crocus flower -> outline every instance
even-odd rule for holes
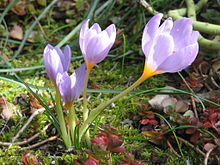
[[[61,49],[55,46],[54,48],[53,46],[49,44],[45,47],[44,52],[44,63],[46,70],[47,73],[49,77],[53,82],[54,83],[56,83],[56,78],[58,73],[68,72],[67,71],[68,69],[70,64],[71,58],[71,50],[69,46],[68,45],[66,46],[65,47],[63,51],[61,51]]]
[[[72,104],[72,102],[78,98],[82,92],[84,87],[85,80],[86,66],[85,64],[82,64],[70,77],[67,72],[59,73],[57,75],[56,83],[61,96],[66,104]]]
[[[143,75],[147,78],[152,76],[156,74],[167,72],[176,72],[180,71],[184,69],[192,63],[195,59],[197,55],[199,47],[197,41],[199,33],[196,31],[192,31],[192,20],[189,18],[182,18],[177,20],[173,22],[171,18],[166,19],[160,27],[160,23],[163,16],[162,14],[158,14],[151,18],[145,27],[143,34],[142,43],[142,49],[145,55],[145,67]]]
[[[109,26],[104,30],[102,31],[99,25],[100,24],[95,23],[92,27],[89,28],[89,20],[86,20],[83,24],[81,29],[80,34],[79,42],[81,50],[87,66],[88,68],[92,68],[94,65],[102,61],[107,55],[109,51],[113,45],[115,41],[116,37],[116,29],[114,24],[113,24]]]

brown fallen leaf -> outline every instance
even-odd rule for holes
[[[23,39],[23,31],[21,27],[15,24],[14,26],[13,24],[13,27],[9,34],[10,37],[14,39],[21,40]]]
[[[9,59],[7,55],[2,51],[0,49],[0,53],[5,60],[8,61]],[[2,61],[0,61],[0,64],[4,64],[4,62]]]
[[[5,97],[0,97],[0,114],[1,118],[3,118],[5,120],[9,120],[14,114],[14,110],[15,106],[13,104],[9,103]]]
[[[43,107],[35,97],[30,93],[28,93],[28,95],[30,99],[30,103],[32,108],[38,109],[43,108]]]
[[[25,1],[21,1],[17,2],[17,3],[12,9],[11,7],[11,11],[15,13],[17,15],[18,15],[22,16],[26,14],[26,7],[27,5]]]

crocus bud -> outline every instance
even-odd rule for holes
[[[57,74],[57,78],[56,83],[61,96],[62,97],[65,104],[72,104],[72,102],[78,98],[82,92],[84,88],[85,80],[86,68],[85,64],[82,64],[70,77],[67,72]]]
[[[156,74],[167,72],[177,72],[182,70],[189,66],[195,59],[198,53],[199,47],[197,40],[199,35],[198,31],[192,31],[192,20],[189,18],[182,18],[177,20],[173,22],[171,18],[166,19],[160,27],[160,23],[163,16],[162,14],[158,14],[151,18],[145,27],[143,34],[142,43],[142,49],[145,55],[145,66],[143,76],[150,77]]]
[[[102,61],[107,55],[109,51],[113,45],[115,41],[116,37],[116,29],[114,24],[113,24],[109,26],[104,30],[102,31],[99,25],[100,24],[95,23],[92,27],[89,28],[89,20],[86,20],[83,24],[81,29],[80,34],[79,42],[83,57],[84,57],[87,67],[87,68],[91,68],[96,64]]]
[[[56,83],[56,78],[58,73],[68,72],[67,71],[68,69],[70,64],[71,58],[71,50],[69,46],[68,45],[66,46],[65,47],[63,51],[61,51],[61,49],[57,47],[53,47],[53,46],[49,44],[45,47],[44,52],[44,63],[46,70],[47,73],[49,78],[55,83]]]

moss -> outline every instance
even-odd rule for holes
[[[18,152],[18,149],[21,147],[12,145],[7,148],[3,150],[4,149],[0,149],[0,164],[5,165],[15,165],[13,164],[21,165],[23,164],[21,158],[21,154],[22,153]]]

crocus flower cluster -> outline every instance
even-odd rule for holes
[[[168,72],[177,72],[182,70],[189,66],[195,59],[197,55],[199,47],[197,41],[199,33],[192,30],[192,20],[188,18],[183,18],[173,22],[171,18],[166,19],[160,26],[160,24],[163,14],[157,14],[149,20],[144,29],[142,40],[142,49],[145,55],[145,67],[142,76],[131,86],[110,100],[101,104],[89,114],[86,107],[87,104],[85,100],[84,114],[83,118],[84,122],[79,129],[79,139],[83,136],[88,129],[89,125],[105,107],[128,93],[148,78],[157,74]],[[116,38],[116,29],[114,24],[108,26],[105,30],[101,30],[100,26],[96,23],[89,28],[89,20],[86,20],[83,24],[80,32],[79,43],[85,62],[70,76],[67,74],[71,59],[71,48],[67,45],[63,51],[59,48],[48,44],[44,50],[44,63],[48,76],[51,80],[60,94],[66,105],[71,104],[71,108],[73,100],[77,99],[84,89],[83,96],[86,101],[86,91],[89,74],[92,68],[106,57],[114,43]],[[76,124],[71,110],[69,123]],[[65,126],[65,122],[62,116],[58,122],[62,122],[63,129]],[[72,126],[72,131],[71,133],[73,137],[75,136],[74,131],[75,126]],[[64,130],[65,138],[68,132]]]
[[[61,96],[66,104],[70,104],[76,99],[79,97],[83,90],[85,78],[85,70],[86,72],[85,64],[82,64],[70,77],[67,72],[68,71],[71,59],[71,50],[69,46],[68,45],[64,48],[63,52],[60,48],[56,47],[53,47],[53,46],[49,44],[45,47],[44,52],[44,63],[48,76],[55,85],[56,87],[59,91]]]

